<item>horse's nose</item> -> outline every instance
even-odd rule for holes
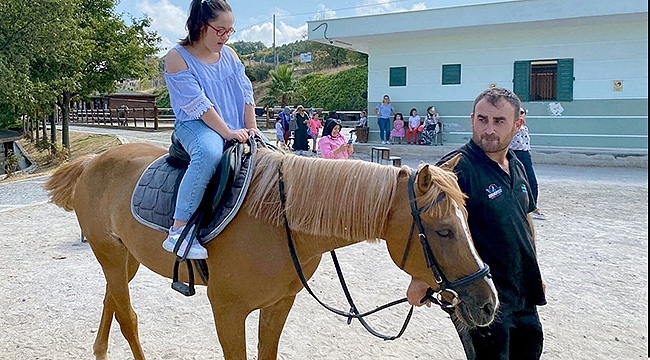
[[[487,317],[491,317],[494,313],[495,309],[494,304],[491,302],[487,302],[481,309]]]

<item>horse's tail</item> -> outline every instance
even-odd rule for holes
[[[56,205],[68,211],[74,211],[73,199],[78,179],[79,179],[82,173],[88,165],[96,156],[96,154],[90,154],[78,158],[70,162],[63,165],[55,171],[45,184],[44,187],[49,193],[50,201]]]

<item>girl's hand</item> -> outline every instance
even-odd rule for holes
[[[225,140],[236,140],[241,143],[245,142],[248,140],[249,136],[249,129],[238,129],[236,130],[229,130],[229,132],[227,135]]]
[[[259,130],[256,128],[250,128],[246,129],[248,133],[249,137],[255,137],[253,136],[257,135],[261,137]]]

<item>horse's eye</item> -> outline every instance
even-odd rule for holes
[[[452,235],[452,231],[450,230],[440,230],[435,232],[441,237],[451,237]]]

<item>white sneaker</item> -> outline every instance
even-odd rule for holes
[[[206,259],[208,256],[207,250],[195,239],[190,247],[188,254],[186,258],[189,259]],[[183,229],[182,227],[178,233],[169,233],[167,239],[163,242],[162,246],[165,250],[172,253],[174,249]],[[183,241],[178,250],[176,254],[182,257],[186,250],[189,239],[185,238]]]

